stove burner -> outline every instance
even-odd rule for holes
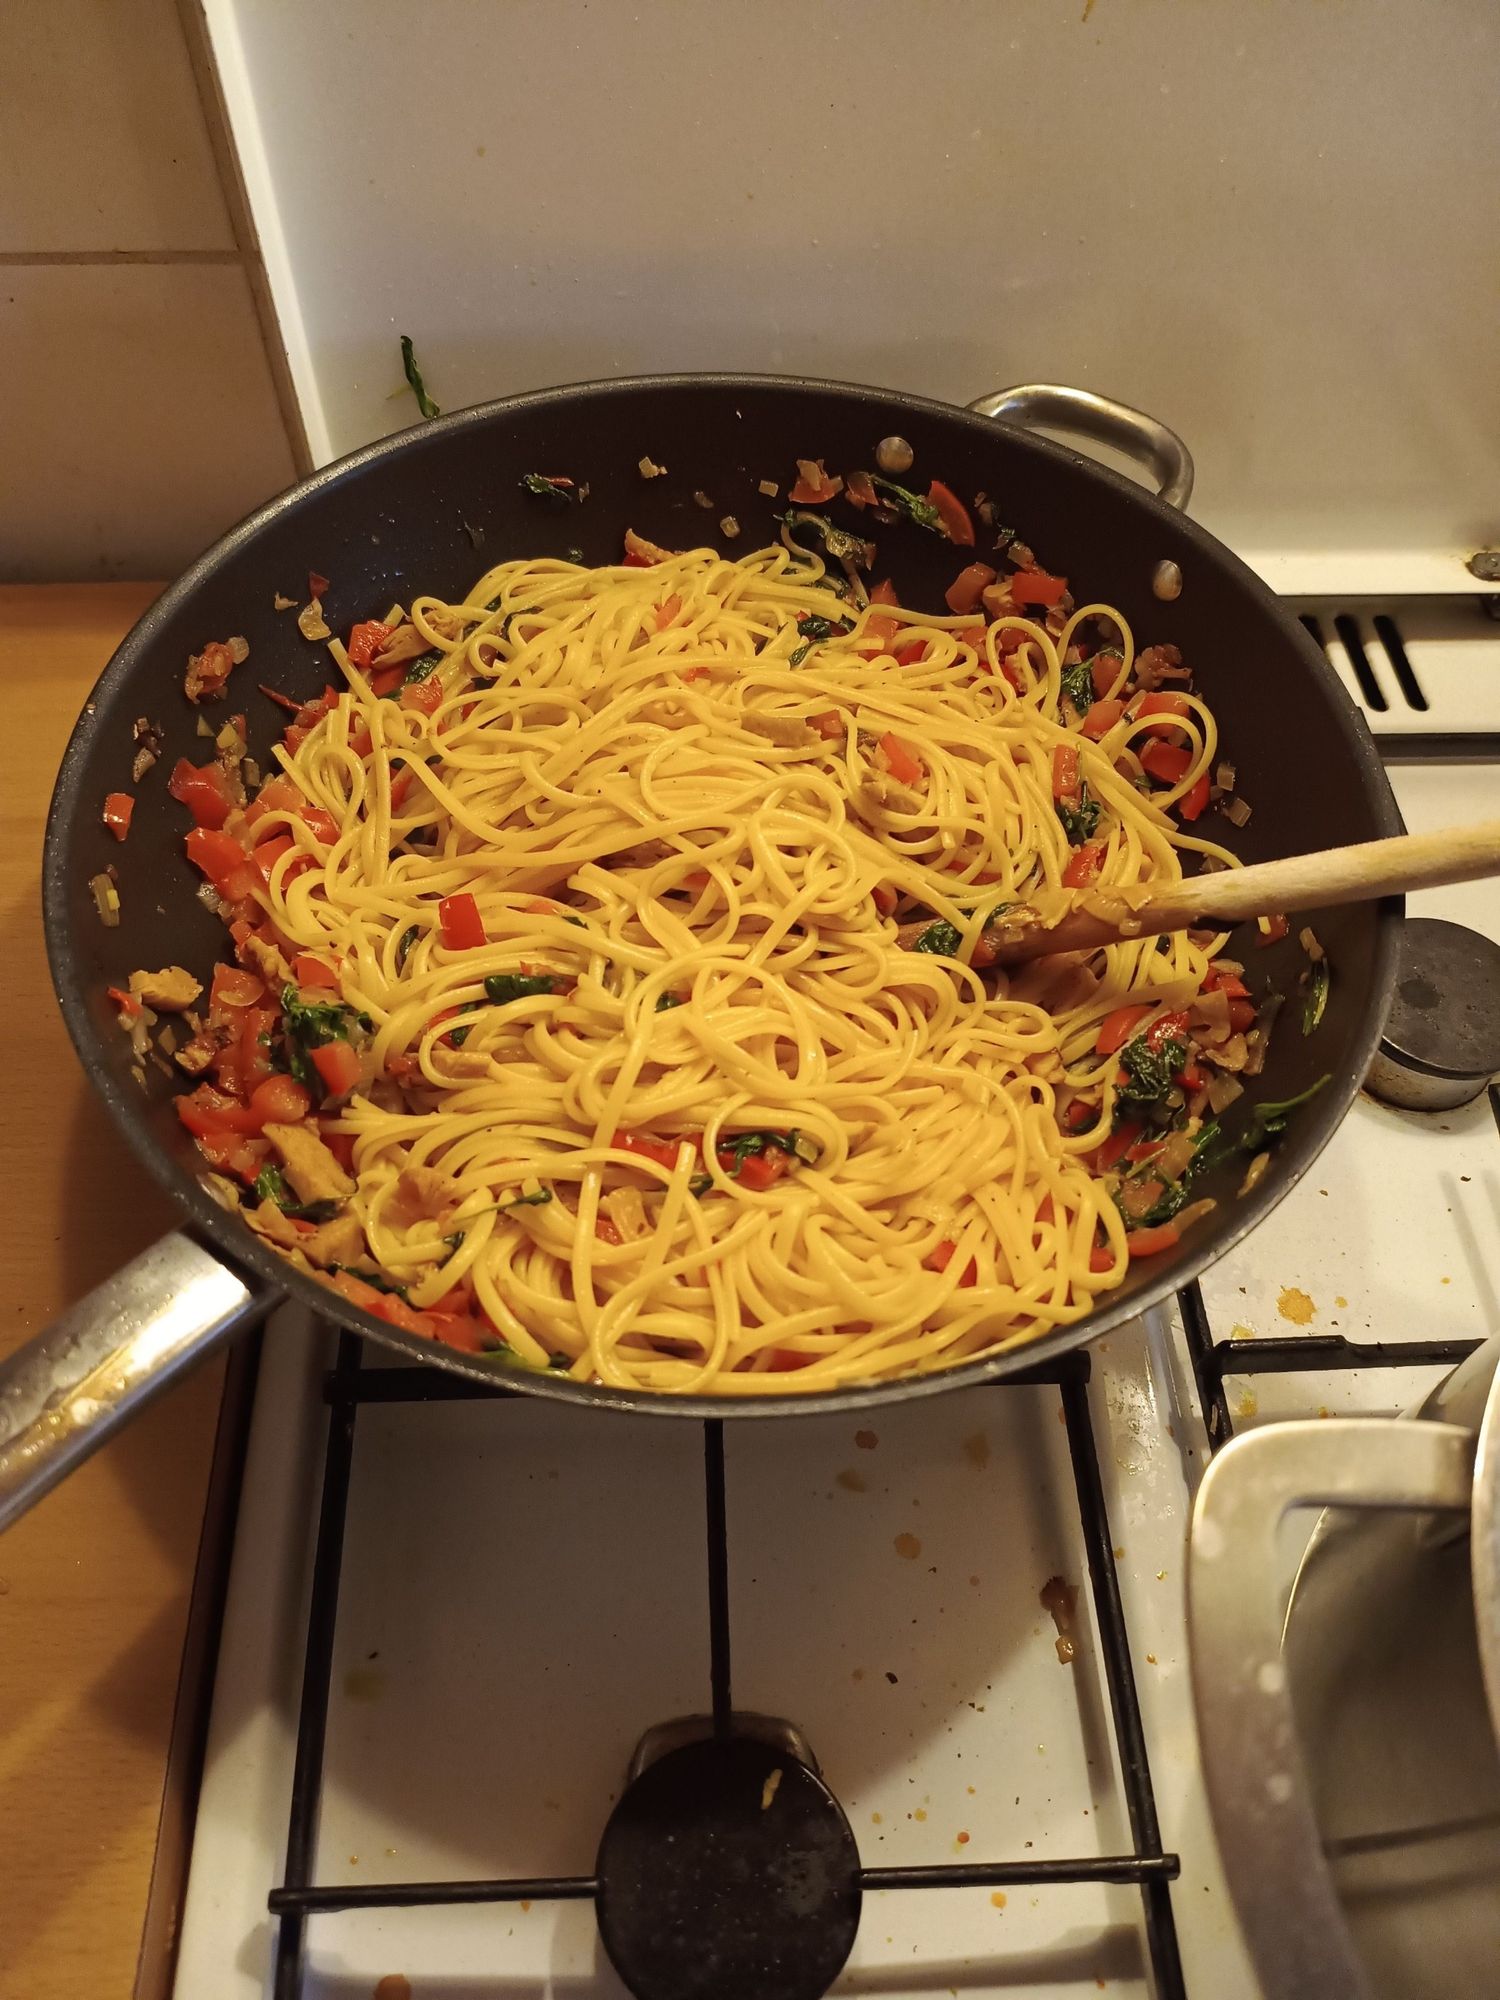
[[[1500,1068],[1500,945],[1461,925],[1437,919],[1417,918],[1405,921],[1400,938],[1395,995],[1374,1063],[1365,1082],[1374,1095],[1389,1103],[1416,1110],[1449,1110],[1478,1096]]]
[[[667,1750],[634,1776],[606,1825],[596,1864],[598,1925],[608,1956],[635,2000],[818,2000],[842,1970],[853,1944],[862,1905],[857,1847],[844,1812],[811,1764],[787,1748],[801,1741],[785,1724],[753,1735],[712,1736]]]

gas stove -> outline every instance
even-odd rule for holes
[[[372,1360],[288,1312],[264,1336],[245,1455],[176,1958],[175,2000],[451,2000],[858,1995],[1259,1999],[1216,1856],[1199,1770],[1182,1620],[1183,1548],[1190,1503],[1207,1456],[1237,1429],[1286,1417],[1407,1408],[1500,1319],[1500,1102],[1493,1091],[1456,1111],[1416,1114],[1363,1097],[1308,1175],[1255,1234],[1164,1310],[1029,1378],[849,1419],[746,1426],[593,1419]],[[1470,603],[1306,606],[1304,614],[1380,741],[1406,823],[1414,832],[1492,814],[1500,739],[1500,629]],[[1413,896],[1410,908],[1500,940],[1500,887],[1488,882]],[[724,1814],[727,1776],[759,1812]],[[671,1898],[648,1906],[638,1884],[666,1876]]]

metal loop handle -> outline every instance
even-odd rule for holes
[[[223,1339],[263,1317],[280,1295],[256,1281],[249,1281],[180,1230],[167,1235],[117,1272],[0,1365],[0,1530],[26,1511],[133,1415],[146,1400]]]
[[[981,396],[967,406],[976,413],[1024,428],[1044,428],[1065,431],[1118,450],[1147,467],[1156,477],[1158,498],[1178,510],[1187,507],[1194,485],[1194,464],[1186,444],[1173,430],[1150,415],[1098,394],[1061,385],[1025,384]]]
[[[1276,1549],[1278,1524],[1292,1506],[1469,1511],[1472,1497],[1475,1436],[1468,1428],[1436,1422],[1362,1418],[1343,1421],[1280,1422],[1246,1434],[1225,1447],[1206,1472],[1193,1511],[1187,1578],[1188,1634],[1203,1770],[1228,1880],[1256,1945],[1258,1968],[1268,1993],[1308,2000],[1350,2000],[1371,1990],[1344,1920],[1324,1853],[1298,1747],[1295,1717],[1281,1648]]]

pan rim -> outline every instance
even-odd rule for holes
[[[347,454],[268,500],[220,537],[153,601],[117,647],[87,697],[63,752],[49,807],[43,843],[42,908],[50,976],[75,1054],[131,1151],[186,1213],[196,1235],[232,1268],[247,1269],[264,1283],[268,1311],[287,1297],[406,1360],[451,1372],[493,1391],[537,1396],[563,1405],[635,1415],[704,1419],[845,1414],[1045,1371],[1073,1352],[1165,1304],[1241,1243],[1300,1180],[1345,1119],[1377,1049],[1394,984],[1401,897],[1376,903],[1373,963],[1361,1023],[1312,1119],[1299,1122],[1278,1153],[1277,1171],[1235,1206],[1230,1227],[1195,1250],[1191,1244],[1153,1281],[1063,1327],[953,1367],[877,1383],[767,1396],[671,1395],[576,1382],[563,1375],[503,1367],[439,1346],[372,1317],[286,1265],[157,1142],[109,1055],[88,1003],[67,915],[66,836],[80,805],[78,780],[110,695],[198,586],[284,514],[389,458],[416,454],[443,437],[557,403],[650,393],[770,390],[816,399],[856,400],[1004,436],[1008,449],[1029,452],[1148,511],[1178,543],[1185,542],[1274,610],[1305,669],[1338,696],[1330,710],[1382,834],[1401,832],[1402,821],[1374,740],[1323,654],[1251,568],[1200,525],[1120,473],[1049,438],[934,398],[872,385],[813,377],[709,371],[650,373],[571,383],[486,401],[398,431]]]

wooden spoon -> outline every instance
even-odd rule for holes
[[[1427,834],[1396,836],[1197,876],[1163,886],[1081,891],[1071,912],[1050,925],[1028,920],[1024,908],[1003,915],[992,929],[998,964],[1015,964],[1058,953],[1093,950],[1109,944],[1189,928],[1224,930],[1249,918],[1322,908],[1500,874],[1500,823],[1499,819]]]

